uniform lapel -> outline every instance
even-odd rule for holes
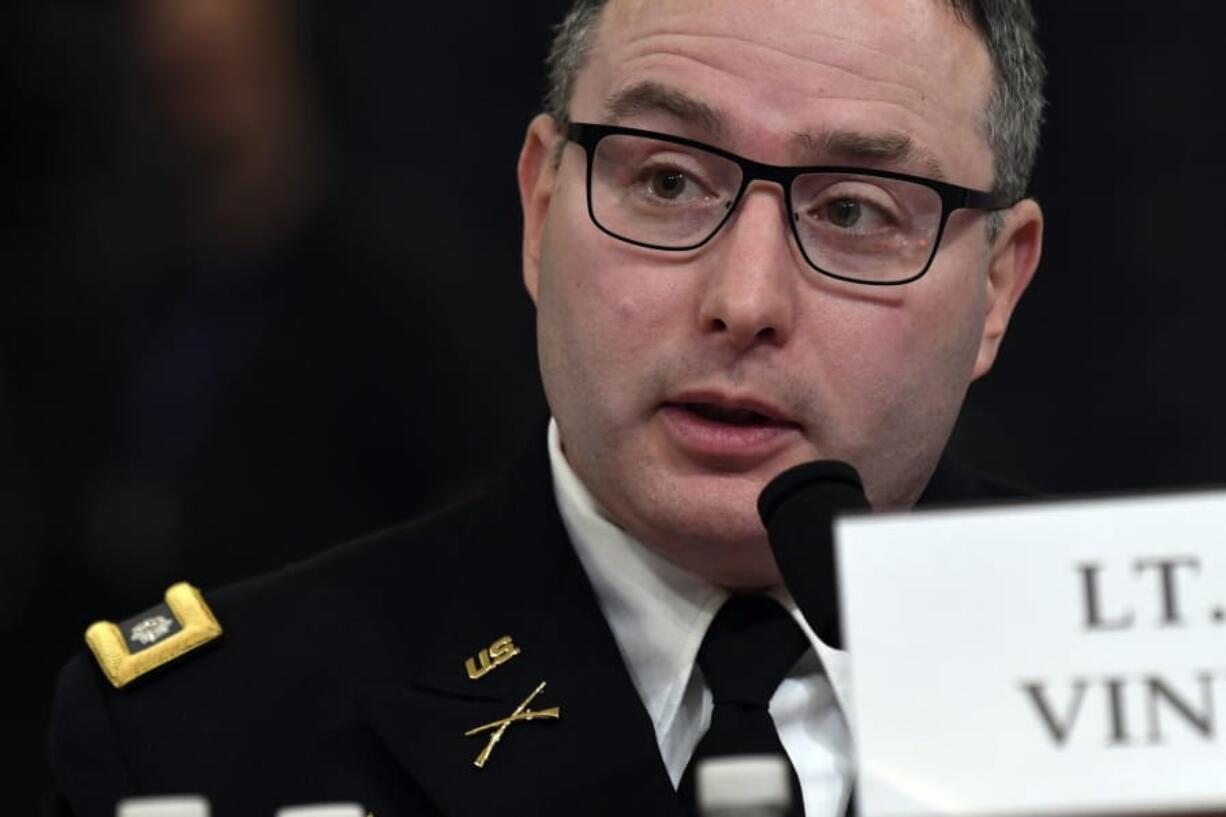
[[[364,690],[358,701],[378,734],[404,768],[444,815],[459,817],[484,815],[624,814],[680,815],[679,806],[658,750],[653,727],[627,671],[586,576],[571,547],[555,507],[543,440],[533,458],[513,476],[489,521],[471,529],[479,532],[461,543],[464,570],[453,592],[451,607],[438,621],[438,635],[420,672],[410,685],[389,684]],[[491,732],[465,737],[466,730],[507,717],[543,682],[545,687],[528,707],[539,712],[557,706],[559,718],[512,722],[507,726],[482,769],[473,765]],[[481,669],[480,650],[509,635],[519,653],[474,680],[465,669],[466,659]]]

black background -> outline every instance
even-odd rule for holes
[[[51,1],[18,5],[2,37],[9,148],[0,155],[9,193],[0,313],[0,623],[3,627],[4,741],[15,750],[4,798],[23,814],[46,787],[42,735],[57,667],[82,644],[80,633],[95,618],[123,619],[157,602],[165,586],[182,578],[206,588],[295,559],[455,495],[513,456],[545,414],[535,367],[532,315],[519,275],[519,217],[513,170],[524,126],[539,104],[548,25],[562,16],[565,0],[468,6],[389,3],[301,4],[295,17],[305,82],[321,123],[329,179],[302,229],[273,255],[260,257],[255,283],[236,287],[200,285],[212,273],[253,263],[179,244],[174,227],[178,204],[131,68],[128,5]],[[1223,32],[1226,7],[1205,1],[1128,4],[1097,1],[1037,4],[1050,75],[1048,121],[1033,189],[1048,214],[1044,262],[1017,314],[994,372],[973,389],[952,445],[963,460],[1054,494],[1125,492],[1226,483],[1226,429],[1221,421],[1224,273]],[[212,331],[246,351],[195,371],[195,344]]]

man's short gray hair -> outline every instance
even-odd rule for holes
[[[958,18],[975,29],[986,44],[995,72],[992,91],[985,111],[984,134],[994,160],[993,190],[1013,199],[1024,198],[1037,153],[1044,106],[1043,87],[1045,72],[1043,57],[1035,36],[1036,24],[1029,0],[941,0],[951,6]],[[569,121],[569,108],[577,77],[587,58],[598,20],[608,0],[576,0],[564,20],[558,25],[548,57],[548,87],[544,103],[546,112],[562,125]]]

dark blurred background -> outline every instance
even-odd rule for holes
[[[520,284],[518,207],[513,170],[522,132],[543,91],[542,61],[550,32],[568,0],[469,5],[305,0],[43,0],[16,4],[0,37],[7,143],[0,160],[9,195],[0,261],[0,606],[8,780],[15,782],[14,814],[28,813],[49,783],[41,737],[58,666],[82,645],[81,632],[95,618],[121,619],[155,603],[167,585],[182,578],[206,588],[282,564],[460,495],[516,455],[545,414],[535,364],[531,308]],[[1059,495],[1226,484],[1226,430],[1220,418],[1226,266],[1221,260],[1226,58],[1220,45],[1226,5],[1193,0],[1148,4],[1037,2],[1051,75],[1049,119],[1034,188],[1049,215],[1045,259],[993,373],[973,391],[952,447],[969,463]]]

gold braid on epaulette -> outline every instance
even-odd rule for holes
[[[97,621],[86,630],[85,639],[107,678],[115,688],[121,688],[141,676],[220,636],[223,630],[197,588],[185,582],[179,582],[168,588],[164,596],[165,604],[175,621],[171,623],[164,614],[149,616],[152,611],[124,622],[125,626],[134,621],[139,622],[130,628],[131,634],[127,638],[118,624],[110,621]],[[130,646],[134,638],[146,643],[134,651]]]

